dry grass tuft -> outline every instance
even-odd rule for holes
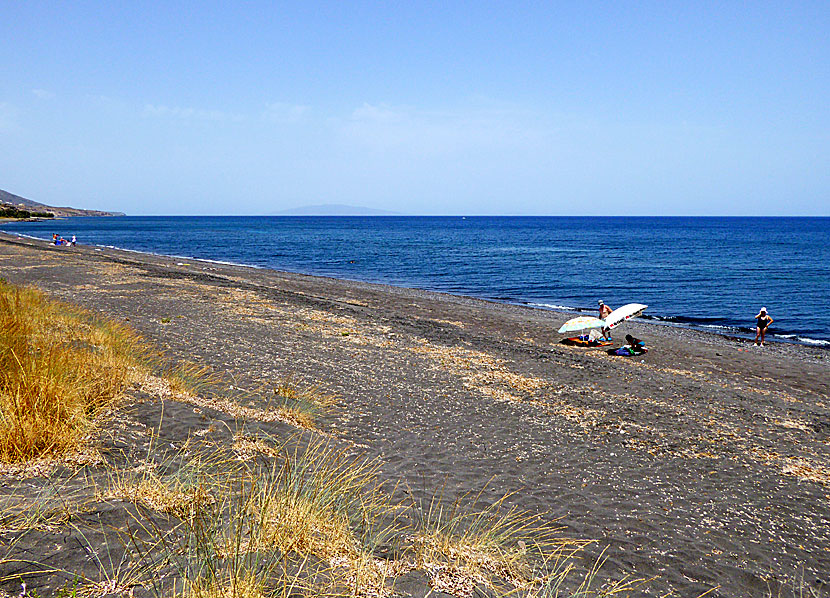
[[[110,488],[111,494],[177,517],[176,527],[155,528],[154,517],[142,518],[139,527],[154,532],[141,569],[150,571],[149,580],[165,579],[165,588],[153,586],[156,596],[172,595],[193,598],[284,596],[346,596],[384,598],[394,594],[394,580],[415,568],[426,573],[433,589],[462,597],[484,594],[531,597],[627,595],[634,586],[620,583],[593,589],[599,562],[582,581],[576,574],[575,555],[590,542],[562,539],[553,524],[544,522],[540,516],[505,507],[509,496],[488,505],[481,494],[462,497],[448,505],[439,497],[422,506],[414,503],[396,504],[379,482],[379,463],[300,435],[281,444],[266,438],[237,435],[233,446],[198,460],[187,446],[161,464],[148,460],[128,474],[117,474]],[[416,521],[414,527],[397,523],[403,520]],[[240,462],[239,455],[249,453],[250,457]]]
[[[294,552],[304,555],[313,555],[324,559],[340,557],[357,558],[364,546],[372,543],[372,535],[378,531],[376,526],[380,518],[390,510],[388,498],[381,490],[377,477],[378,464],[332,448],[326,443],[315,441],[304,449],[282,450],[282,457],[277,459],[270,470],[260,477],[254,511],[262,522],[260,541],[265,545],[285,553]]]
[[[264,580],[258,578],[254,572],[241,572],[236,576],[228,576],[224,579],[197,580],[188,587],[185,595],[189,598],[264,598],[273,594],[265,592]]]
[[[0,460],[8,463],[19,462],[43,456],[59,456],[77,448],[93,426],[95,416],[105,410],[133,380],[134,372],[146,362],[148,351],[137,335],[125,326],[73,306],[49,299],[38,290],[16,287],[0,280]]]
[[[189,362],[180,362],[162,369],[162,377],[169,384],[170,390],[174,395],[197,395],[206,393],[214,386],[220,384],[222,378],[209,367]]]
[[[260,467],[243,468],[229,458],[221,460],[218,456],[209,466],[221,469],[217,474],[197,476],[210,499],[190,501],[186,508],[168,511],[180,518],[182,522],[171,532],[165,528],[156,528],[151,520],[141,522],[152,530],[157,541],[153,546],[163,546],[161,558],[152,555],[152,549],[144,551],[145,558],[156,571],[155,579],[160,578],[165,570],[171,587],[153,586],[153,592],[159,596],[173,595],[189,598],[253,598],[287,596],[332,596],[327,566],[319,563],[316,570],[306,566],[306,559],[296,553],[284,552],[267,540],[272,528],[264,516],[268,505],[264,503],[266,488],[274,488],[267,480],[263,481],[263,471]],[[171,579],[167,569],[171,564],[175,572]],[[134,497],[146,504],[146,495]],[[170,490],[172,480],[168,478],[164,480]],[[145,476],[145,480],[154,480],[153,476]],[[192,497],[196,492],[182,494]]]
[[[122,479],[111,488],[111,496],[141,504],[153,510],[174,515],[180,518],[192,517],[196,511],[215,500],[207,485],[200,483],[193,485],[184,483],[177,479],[164,479],[154,473],[147,473],[140,481],[130,482]]]
[[[126,500],[158,512],[169,514],[181,519],[191,519],[198,516],[218,501],[217,497],[228,493],[227,480],[238,472],[238,466],[223,452],[192,454],[190,440],[182,448],[172,453],[158,452],[155,443],[151,442],[144,460],[131,470],[114,469],[110,472],[108,489],[105,497]]]
[[[272,461],[270,466],[249,468],[233,485],[239,489],[231,528],[245,531],[223,539],[220,553],[227,557],[242,551],[250,555],[288,555],[325,564],[326,587],[316,587],[313,595],[344,591],[351,596],[383,596],[389,594],[386,582],[390,569],[386,563],[372,557],[371,551],[374,546],[387,540],[394,528],[383,523],[384,517],[395,510],[377,480],[378,463],[344,453],[318,440],[306,446],[281,444],[267,451]],[[320,579],[319,571],[313,577]]]
[[[277,382],[273,390],[274,397],[278,402],[278,409],[281,413],[282,417],[300,427],[307,429],[313,429],[318,418],[329,410],[336,402],[336,398],[333,394],[325,392],[320,385],[304,384],[292,376],[288,376]]]
[[[432,586],[442,591],[462,596],[472,596],[477,586],[499,591],[538,586],[539,580],[532,561],[537,557],[544,560],[567,559],[589,542],[564,539],[557,535],[558,530],[554,525],[544,522],[540,515],[503,507],[508,495],[481,508],[475,508],[482,503],[482,492],[475,495],[464,496],[445,506],[437,496],[418,511],[420,518],[418,528],[412,538],[416,556],[415,561],[416,567],[430,574]]]

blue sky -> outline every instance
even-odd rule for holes
[[[652,3],[460,2],[362,3],[340,2],[155,3],[8,1],[0,6],[0,188],[44,203],[124,211],[131,214],[265,214],[309,204],[341,203],[415,214],[830,215],[830,13],[825,2],[656,2]]]

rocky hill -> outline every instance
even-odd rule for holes
[[[5,204],[21,209],[33,212],[46,212],[54,214],[57,217],[82,216],[122,216],[125,214],[118,212],[112,212],[82,209],[69,207],[54,207],[21,197],[0,189],[0,205]]]

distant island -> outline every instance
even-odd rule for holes
[[[87,216],[125,216],[119,212],[114,212],[82,209],[69,207],[54,207],[21,197],[0,189],[0,217],[19,218],[29,218]]]
[[[353,206],[342,204],[319,204],[284,210],[272,213],[272,215],[315,216],[396,216],[401,214],[389,211],[358,206]]]

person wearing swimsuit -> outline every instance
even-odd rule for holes
[[[603,301],[599,299],[598,303],[599,315],[599,319],[603,319],[613,311],[609,306],[605,305]],[[602,331],[604,336],[608,341],[612,340],[611,337],[610,328],[604,327],[603,326]]]
[[[765,333],[767,328],[774,320],[768,315],[765,307],[762,307],[758,315],[755,316],[757,322],[755,344],[758,345],[760,336],[760,346],[764,346]]]

